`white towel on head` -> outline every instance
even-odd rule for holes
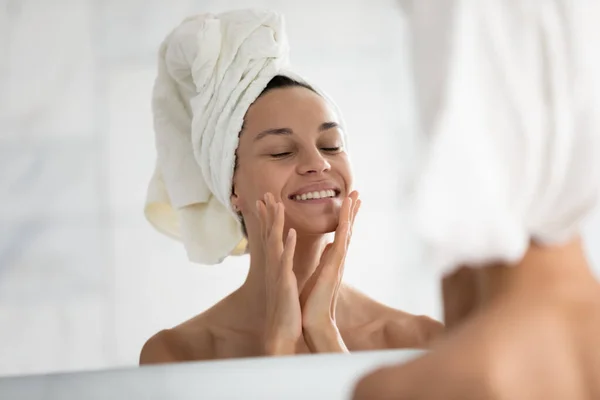
[[[150,183],[145,210],[146,217],[158,230],[184,243],[190,261],[205,264],[217,264],[229,255],[243,254],[247,249],[239,221],[230,203],[236,149],[245,113],[275,75],[284,75],[317,89],[302,78],[289,70],[289,49],[283,17],[275,12],[255,9],[231,11],[217,15],[204,14],[187,18],[162,43],[159,53],[158,75],[155,83],[152,103],[157,153],[156,169]],[[318,92],[335,106],[325,94]]]
[[[448,274],[461,265],[479,266],[498,261],[513,263],[520,260],[532,240],[542,244],[562,243],[577,235],[581,221],[595,207],[600,185],[600,110],[599,105],[600,49],[600,3],[595,0],[566,1],[562,0],[527,1],[519,0],[450,0],[443,2],[443,13],[439,0],[417,0],[408,8],[412,25],[415,70],[424,140],[429,144],[415,194],[415,221],[434,265],[441,274]]]

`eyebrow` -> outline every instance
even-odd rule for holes
[[[270,129],[263,131],[256,136],[254,140],[255,142],[260,140],[267,136],[272,135],[290,135],[294,132],[289,128],[273,128],[275,129]],[[319,132],[322,132],[331,129],[335,128],[339,128],[339,124],[335,122],[323,122],[319,127]]]

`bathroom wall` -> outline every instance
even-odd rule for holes
[[[247,257],[230,259],[218,266],[201,266],[188,263],[182,246],[156,233],[144,219],[142,211],[147,183],[153,170],[155,154],[150,109],[150,95],[155,72],[156,48],[167,32],[189,14],[254,6],[273,8],[285,13],[292,50],[292,59],[298,68],[335,98],[347,116],[357,188],[361,190],[363,205],[356,227],[346,269],[347,281],[379,300],[414,313],[441,316],[436,282],[420,260],[418,243],[410,232],[403,196],[415,159],[410,78],[408,74],[404,21],[396,0],[347,0],[343,2],[272,0],[253,1],[233,0],[0,0],[0,225],[0,375],[82,370],[136,365],[140,347],[149,336],[203,311],[243,281],[247,268]],[[600,214],[586,231],[594,260],[600,263],[600,248],[592,248],[600,234]]]

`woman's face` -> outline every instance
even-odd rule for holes
[[[309,89],[298,86],[272,89],[257,99],[247,112],[237,151],[238,165],[233,179],[234,185],[232,204],[236,205],[242,213],[249,232],[257,226],[256,201],[262,199],[266,192],[272,193],[277,200],[282,202],[285,208],[286,228],[294,228],[301,234],[321,234],[336,230],[342,200],[352,191],[352,175],[348,156],[344,148],[343,136],[334,112],[323,98]]]

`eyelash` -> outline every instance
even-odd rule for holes
[[[271,157],[276,158],[282,158],[291,154],[290,152],[287,152],[285,153],[271,154]]]
[[[322,148],[321,150],[328,152],[334,153],[340,151],[341,147],[332,147],[330,148]],[[276,158],[283,158],[291,154],[291,152],[284,152],[286,153],[271,154],[271,157]]]

